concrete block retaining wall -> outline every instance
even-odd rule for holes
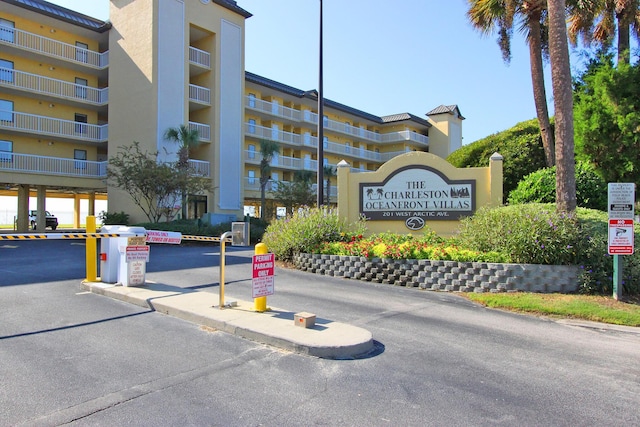
[[[578,267],[561,265],[511,264],[491,263],[420,260],[368,259],[363,257],[309,254],[299,254],[293,259],[297,269],[307,272],[387,284],[434,290],[470,292],[496,292],[519,291],[552,293],[553,292],[568,293],[578,291]]]

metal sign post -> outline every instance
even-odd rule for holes
[[[608,242],[608,253],[613,256],[613,298],[617,300],[621,298],[622,294],[623,260],[618,257],[621,255],[632,255],[634,252],[634,223],[635,183],[608,183],[608,215],[609,219]]]

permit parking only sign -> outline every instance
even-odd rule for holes
[[[252,299],[269,296],[274,294],[274,281],[275,259],[275,254],[271,253],[255,255],[254,254],[252,262],[253,277],[252,282]]]
[[[635,183],[608,183],[608,209],[609,219],[608,242],[608,253],[611,255],[632,255],[634,252],[634,225]]]

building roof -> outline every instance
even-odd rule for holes
[[[446,105],[441,105],[426,113],[428,116],[442,114],[449,114],[456,115],[462,120],[466,119],[465,118],[460,112],[460,111],[457,105],[452,105],[444,106]]]
[[[43,0],[0,0],[0,1],[30,10],[60,20],[97,32],[102,33],[110,29],[112,25],[107,21],[103,21],[77,12],[48,2]]]
[[[389,123],[408,120],[414,121],[419,123],[425,126],[432,126],[427,120],[411,114],[409,113],[402,113],[398,114],[384,116],[381,117],[384,123]]]
[[[213,2],[221,6],[237,13],[246,18],[253,16],[251,13],[238,6],[236,1],[234,0],[213,0]]]
[[[325,106],[380,124],[392,123],[392,122],[409,120],[428,127],[432,126],[427,120],[408,113],[398,114],[380,117],[325,98],[324,103]],[[258,75],[247,71],[246,70],[245,75],[246,80],[250,82],[283,92],[287,94],[301,98],[304,97],[317,100],[318,94],[317,90],[310,90],[304,91],[264,77]]]

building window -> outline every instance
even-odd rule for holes
[[[87,152],[86,150],[74,149],[74,159],[76,160],[74,163],[76,169],[86,169],[87,167],[87,162],[86,164],[87,156]]]
[[[87,63],[88,61],[88,48],[89,48],[88,44],[77,41],[76,42],[75,44],[76,48],[76,57],[75,59],[80,62]]]
[[[14,63],[11,61],[0,59],[0,81],[6,83],[14,83]]]
[[[87,97],[87,92],[88,80],[86,79],[76,77],[75,80],[75,95],[76,97],[86,99]]]
[[[11,154],[13,150],[12,145],[12,141],[4,140],[0,140],[0,162],[4,163],[7,162],[12,162],[13,155]]]
[[[323,166],[326,166],[324,167],[328,166],[329,162],[328,164],[328,160],[327,158],[323,158]]]
[[[13,123],[13,101],[5,100],[0,99],[0,123],[4,124]]]
[[[79,134],[86,134],[87,132],[87,115],[83,114],[80,114],[76,113],[75,116],[74,121],[76,122],[75,127],[75,132]]]
[[[256,106],[256,95],[251,93],[248,96],[248,106],[251,108],[255,108]]]
[[[327,116],[325,114],[323,117],[323,127],[328,127],[328,124],[329,120]]]
[[[0,18],[0,40],[5,42],[14,43],[15,41],[14,36],[15,38],[15,23],[11,21]]]
[[[256,181],[255,172],[256,171],[250,170],[248,172],[248,184],[251,185],[255,185]]]
[[[248,158],[251,159],[255,159],[256,155],[256,146],[252,144],[251,143],[248,147]]]
[[[252,134],[254,134],[256,131],[256,123],[255,119],[249,119],[248,124],[248,132]]]
[[[345,153],[351,153],[351,144],[350,142],[346,142],[345,147]]]
[[[313,144],[311,144],[311,134],[309,132],[305,132],[304,137],[304,145],[305,145],[309,146]]]
[[[325,148],[325,150],[328,146],[328,138],[327,136],[323,136],[323,148]]]

